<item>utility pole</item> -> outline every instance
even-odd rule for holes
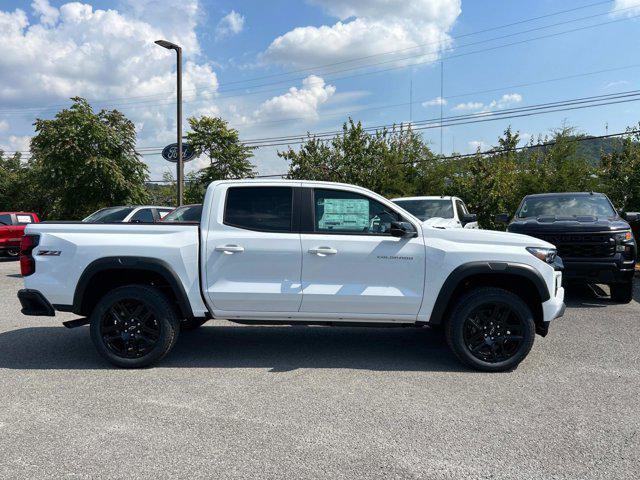
[[[183,164],[182,133],[182,48],[176,44],[163,40],[156,40],[156,44],[170,50],[175,50],[177,55],[177,151],[177,206],[182,206],[183,202],[184,171]]]
[[[441,55],[441,76],[440,103],[440,154],[443,155],[443,121],[444,99],[444,62]]]
[[[409,113],[410,127],[412,124],[412,118],[413,102],[413,98],[412,75],[410,80],[409,99]]]

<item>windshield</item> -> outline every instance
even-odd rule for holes
[[[98,211],[85,218],[82,222],[89,223],[103,223],[122,222],[127,216],[127,215],[133,211],[133,207],[113,207],[109,208],[106,208]]]
[[[564,217],[581,216],[612,217],[616,215],[615,211],[607,198],[600,195],[577,195],[565,194],[563,195],[545,196],[531,197],[525,198],[516,215],[519,218],[550,216]]]
[[[452,204],[451,200],[439,199],[422,199],[418,200],[397,200],[393,202],[405,209],[419,219],[424,221],[434,217],[440,217],[449,219],[454,217]]]
[[[202,213],[202,205],[191,205],[189,206],[179,207],[164,217],[163,222],[200,222],[201,217]]]

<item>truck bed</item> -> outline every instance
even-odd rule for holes
[[[95,261],[134,262],[138,259],[149,259],[166,264],[180,281],[189,300],[194,316],[205,316],[207,311],[200,294],[199,269],[199,257],[200,235],[198,225],[190,224],[159,223],[153,224],[124,223],[112,224],[95,224],[71,222],[45,222],[28,226],[25,232],[28,236],[35,234],[40,236],[38,251],[46,250],[53,253],[49,255],[36,255],[36,269],[37,275],[25,277],[25,288],[36,288],[35,281],[37,277],[37,287],[42,288],[45,284],[49,301],[54,305],[73,306],[75,292],[83,272]]]

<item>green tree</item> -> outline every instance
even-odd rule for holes
[[[617,208],[623,211],[640,211],[640,134],[636,132],[628,135],[624,138],[620,149],[607,154],[602,155],[600,168],[601,176],[601,186]],[[639,127],[626,129],[632,131],[638,130]]]
[[[238,131],[230,127],[227,122],[220,118],[203,116],[199,118],[193,117],[189,119],[190,132],[187,133],[187,141],[198,156],[204,155],[209,158],[210,164],[198,172],[196,176],[192,177],[188,183],[187,191],[185,196],[193,200],[201,201],[205,190],[209,183],[218,180],[234,178],[250,178],[255,176],[254,165],[249,161],[253,156],[253,149],[240,141]]]
[[[136,136],[134,124],[117,110],[103,110],[96,114],[85,99],[74,97],[72,106],[59,112],[52,120],[37,119],[35,123],[36,134],[31,141],[32,159],[29,166],[35,182],[41,191],[48,195],[47,203],[39,213],[53,219],[78,219],[100,208],[113,205],[146,203],[147,197],[145,182],[147,175],[147,168],[135,150]]]
[[[421,161],[430,156],[430,151],[419,136],[406,126],[399,125],[389,129],[383,129],[372,134],[364,130],[360,122],[356,123],[350,118],[343,126],[342,133],[327,142],[309,135],[307,140],[297,151],[292,148],[277,154],[290,163],[288,177],[294,179],[317,180],[351,183],[365,187],[387,196],[411,195],[420,181]]]

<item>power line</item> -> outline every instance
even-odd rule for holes
[[[418,131],[443,127],[481,123],[551,113],[568,111],[636,101],[640,100],[640,90],[631,90],[608,94],[575,98],[511,108],[444,117],[440,121],[437,117],[415,121],[410,126],[412,130]],[[320,139],[335,137],[341,134],[342,130],[328,131],[276,137],[265,137],[241,141],[248,146],[255,147],[296,145],[307,141],[311,138]],[[371,132],[392,129],[398,126],[402,127],[404,123],[394,123],[364,127],[362,131]],[[163,147],[141,147],[136,150],[143,155],[156,155],[160,153]],[[8,151],[4,153],[29,153],[25,151]]]
[[[558,141],[555,140],[533,145],[528,145],[511,149],[492,149],[484,151],[467,154],[462,154],[446,156],[436,156],[431,158],[408,161],[398,162],[397,165],[402,165],[438,161],[456,160],[460,159],[471,158],[478,156],[497,155],[504,153],[517,152],[532,149],[540,149],[555,145]],[[640,129],[597,136],[588,136],[569,139],[572,142],[576,142],[591,141],[609,138],[620,137],[640,133]],[[279,174],[273,174],[257,176],[253,178],[267,178],[284,177],[289,175],[289,173],[283,173]],[[166,182],[163,180],[150,180],[149,183],[154,182]]]

